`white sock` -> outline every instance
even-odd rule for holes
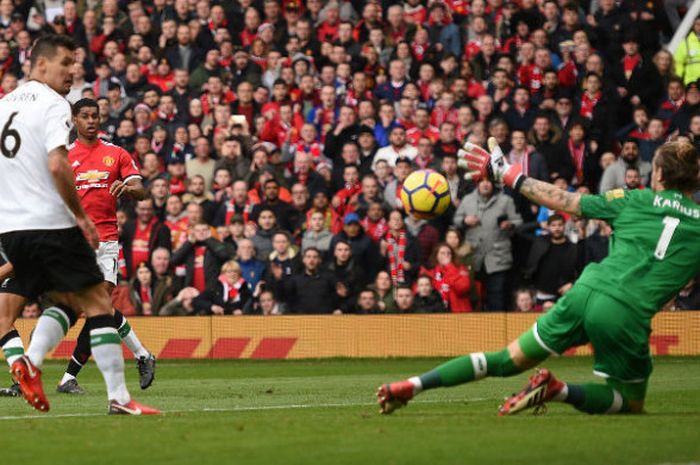
[[[565,382],[564,385],[560,392],[555,395],[550,401],[563,402],[567,399],[568,395],[568,386]]]
[[[72,375],[68,373],[64,373],[64,374],[59,384],[60,385],[62,385],[71,380],[77,379]]]
[[[119,334],[136,359],[143,357],[147,358],[150,354],[145,348],[133,330],[132,330],[125,316],[119,328]]]
[[[413,393],[415,395],[421,392],[422,392],[423,388],[422,383],[419,377],[415,376],[408,379],[408,381],[414,386]]]
[[[39,368],[43,365],[44,359],[47,353],[55,347],[63,338],[70,327],[70,321],[65,312],[56,307],[51,307],[45,310],[38,320],[37,324],[35,328],[28,348],[26,354],[34,365]]]
[[[9,340],[2,346],[2,350],[6,361],[9,366],[15,361],[19,358],[24,355],[24,347],[22,341],[20,337],[14,337]]]
[[[121,404],[127,404],[131,400],[126,385],[124,371],[124,362],[121,347],[121,339],[116,329],[111,327],[102,327],[90,330],[92,354],[98,367],[102,374],[106,384],[109,400],[115,400]]]

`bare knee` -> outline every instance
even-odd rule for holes
[[[535,360],[532,360],[526,357],[521,348],[518,340],[517,339],[508,344],[508,350],[510,357],[513,362],[515,366],[523,370],[535,367],[539,362]]]
[[[101,283],[76,293],[67,293],[57,296],[56,300],[71,307],[75,312],[84,313],[86,317],[102,315],[108,315],[112,314],[112,308],[110,295],[108,294],[106,286]]]
[[[14,323],[21,310],[26,302],[26,298],[12,294],[0,294],[0,336],[4,335],[8,332],[14,329]]]
[[[14,328],[14,323],[15,319],[13,318],[7,318],[4,316],[0,316],[0,337],[4,336],[6,334],[12,330],[16,328]]]

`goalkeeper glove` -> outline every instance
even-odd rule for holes
[[[518,190],[525,178],[522,172],[522,166],[519,164],[510,164],[504,155],[495,138],[490,137],[488,142],[491,153],[478,146],[467,141],[459,152],[460,160],[458,164],[468,170],[466,177],[476,180],[487,177],[499,185],[503,185]]]

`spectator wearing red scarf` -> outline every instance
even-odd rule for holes
[[[421,268],[421,273],[425,274],[431,278],[434,288],[440,295],[443,301],[452,313],[472,312],[472,306],[469,298],[471,285],[469,271],[462,265],[457,264],[454,253],[451,247],[445,243],[439,243],[434,249],[432,261],[436,264],[432,269]]]
[[[235,95],[231,91],[224,88],[223,81],[219,75],[212,75],[207,79],[206,90],[200,98],[202,105],[202,110],[204,115],[208,115],[213,112],[216,105],[220,104],[224,104],[228,105],[232,103],[236,100]]]
[[[131,283],[131,298],[135,305],[136,314],[146,316],[157,314],[157,309],[153,308],[153,302],[155,282],[153,278],[153,273],[148,263],[141,261],[138,265]]]
[[[596,160],[591,160],[592,156],[587,146],[585,126],[582,122],[578,121],[573,123],[569,131],[569,137],[567,141],[567,146],[574,168],[575,172],[572,184],[579,186],[586,185],[590,187],[596,187],[598,170]],[[590,179],[594,177],[595,175],[595,179]]]
[[[198,313],[206,315],[241,315],[249,312],[252,308],[252,294],[246,281],[243,279],[240,265],[235,260],[230,260],[223,264],[221,268],[221,273],[217,280],[211,282],[203,292],[193,300],[193,306]]]
[[[385,213],[380,202],[372,202],[367,210],[367,214],[360,222],[366,233],[375,243],[379,243],[385,236],[388,230],[388,223],[384,216]]]
[[[249,7],[245,10],[244,17],[244,28],[239,34],[240,41],[242,46],[246,47],[250,46],[257,36],[258,27],[260,26],[261,22],[260,15],[257,9],[253,7]]]
[[[657,112],[657,116],[664,120],[664,128],[668,129],[673,116],[682,106],[685,102],[685,91],[682,79],[678,77],[674,76],[670,78],[666,87],[666,97],[662,102]]]
[[[425,22],[428,16],[428,11],[426,7],[421,3],[421,0],[406,0],[404,7],[404,12],[403,16],[405,21],[409,24],[419,25]]]
[[[656,68],[650,60],[640,54],[640,41],[637,31],[630,29],[625,34],[622,44],[623,49],[625,53],[623,58],[612,66],[610,76],[617,87],[618,94],[620,98],[620,109],[619,114],[625,116],[619,121],[624,124],[629,121],[632,109],[641,104],[651,107],[656,106],[662,94],[661,90],[662,86],[660,77]]]
[[[419,267],[419,251],[414,238],[410,235],[406,229],[401,212],[394,210],[389,215],[388,223],[389,229],[383,240],[380,243],[380,249],[381,253],[386,259],[387,266],[392,282],[395,287],[402,284],[410,284],[414,279],[417,274]]]
[[[579,115],[584,118],[591,120],[593,119],[593,113],[596,106],[602,97],[602,92],[601,88],[602,84],[600,77],[594,73],[589,73],[586,77],[586,82],[585,91],[581,97],[580,109],[579,110]]]
[[[579,116],[589,121],[590,133],[589,135],[593,142],[592,148],[595,152],[601,146],[605,151],[611,144],[612,130],[615,126],[617,112],[616,106],[611,104],[602,89],[602,81],[601,76],[596,73],[590,72],[586,74],[584,85],[585,90],[581,97],[579,112]]]

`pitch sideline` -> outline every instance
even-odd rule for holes
[[[357,403],[336,403],[314,404],[292,404],[280,405],[258,406],[219,408],[181,409],[162,411],[164,415],[180,413],[186,413],[209,412],[213,413],[224,412],[270,411],[273,410],[327,408],[356,407],[367,406],[377,406],[376,402],[361,402]],[[7,421],[33,419],[45,419],[78,418],[106,416],[106,413],[94,413],[86,412],[84,413],[72,413],[52,415],[22,415],[0,416],[0,421]],[[414,404],[428,404],[451,403],[474,402],[489,400],[489,398],[466,398],[458,400],[416,400],[411,402]]]

